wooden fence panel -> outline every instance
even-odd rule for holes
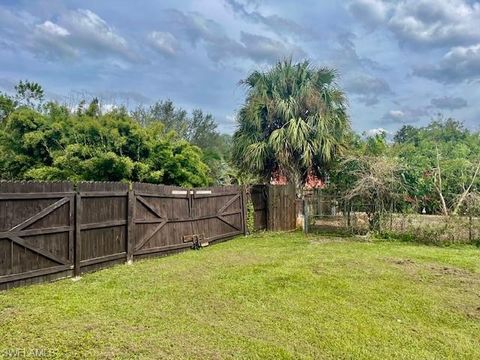
[[[254,228],[256,231],[261,230],[265,230],[267,227],[267,185],[253,185],[250,189],[250,197],[253,205],[254,211]]]
[[[107,266],[142,256],[162,254],[189,248],[195,245],[223,240],[246,232],[245,190],[237,186],[185,189],[180,187],[137,183],[130,186],[124,183],[92,182],[79,183],[75,192],[71,183],[18,183],[0,182],[0,289],[35,282],[73,275]]]
[[[74,194],[72,184],[68,182],[48,183],[24,182],[0,182],[0,289],[66,276],[72,274],[74,254]]]
[[[267,185],[267,230],[272,231],[281,231],[294,230],[296,227],[296,194],[295,187],[292,183],[288,185]]]
[[[127,242],[128,184],[108,182],[87,182],[78,184],[78,200],[80,203],[77,209],[80,214],[78,214],[80,231],[77,230],[77,247],[78,248],[81,272],[92,270],[117,262],[124,262],[127,257]]]
[[[192,243],[185,243],[182,237],[193,234],[193,225],[191,219],[191,201],[189,190],[179,187],[139,183],[133,183],[133,189],[135,198],[134,211],[135,216],[133,221],[134,225],[134,236],[135,242],[132,255],[137,256],[184,249],[190,247]]]
[[[133,251],[134,256],[148,255],[154,253],[175,251],[191,247],[195,239],[194,236],[200,236],[199,241],[204,242],[216,241],[244,233],[244,210],[242,189],[238,187],[222,187],[200,188],[192,190],[171,186],[136,183],[133,185],[134,197],[134,233],[135,243]]]
[[[245,233],[243,190],[237,186],[225,186],[219,187],[200,188],[192,190],[191,194],[192,198],[192,203],[193,233],[202,235],[205,242],[213,242],[241,234]]]
[[[296,204],[296,193],[294,185],[254,185],[250,187],[250,195],[254,208],[255,230],[283,231],[294,230],[296,226],[297,209]]]

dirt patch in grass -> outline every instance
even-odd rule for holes
[[[431,263],[417,262],[410,259],[386,258],[387,262],[403,269],[410,274],[415,275],[421,272],[425,273],[426,272],[431,275],[436,276],[446,276],[455,277],[461,281],[469,280],[471,282],[476,283],[480,283],[480,275],[468,270],[450,266],[446,266],[441,264]]]
[[[465,269],[434,263],[429,263],[419,262],[408,259],[388,258],[387,262],[402,270],[411,277],[416,283],[431,282],[435,287],[443,288],[446,292],[448,290],[467,295],[471,298],[478,298],[479,302],[452,302],[451,306],[468,318],[476,320],[480,320],[480,274]]]
[[[312,244],[316,244],[337,243],[347,243],[355,242],[368,243],[372,243],[371,239],[366,236],[356,236],[352,237],[340,236],[334,236],[326,235],[324,236],[317,236],[309,238],[309,242]]]
[[[408,265],[413,265],[416,263],[409,259],[394,259],[391,261],[395,264],[400,265],[410,266]]]
[[[425,272],[426,271],[432,275],[437,276],[452,276],[456,277],[460,280],[470,279],[474,283],[480,283],[480,275],[468,270],[450,266],[446,266],[441,264],[417,262],[410,259],[404,259],[388,258],[387,261],[388,262],[404,269],[410,273],[417,273],[421,271]]]

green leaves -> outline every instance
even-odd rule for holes
[[[265,73],[254,72],[240,83],[247,87],[247,95],[245,103],[238,113],[237,120],[238,128],[234,135],[234,162],[243,171],[249,171],[268,180],[275,174],[282,173],[291,181],[305,180],[308,173],[320,175],[344,146],[346,134],[350,132],[350,125],[346,112],[346,100],[344,94],[335,84],[336,74],[335,70],[311,66],[308,61],[294,64],[288,59],[277,64]]]
[[[250,164],[250,166],[258,171],[262,171],[265,163],[267,161],[269,144],[266,142],[259,142],[253,143],[248,145],[245,152],[245,161],[248,161]]]
[[[97,108],[98,103],[91,104],[86,112],[80,111],[74,114],[56,104],[50,103],[43,114],[29,108],[21,107],[12,112],[0,126],[0,179],[60,180],[82,181],[86,180],[107,181],[142,181],[187,186],[203,186],[209,184],[208,169],[202,159],[203,154],[200,149],[181,139],[173,132],[164,133],[163,126],[154,125],[144,128],[125,112],[120,110],[101,115]]]
[[[408,166],[405,177],[409,184],[410,194],[419,202],[421,207],[425,207],[428,213],[438,212],[440,208],[440,201],[434,185],[436,167],[437,149],[439,156],[439,163],[442,175],[442,190],[447,206],[450,207],[457,202],[458,196],[465,191],[471,180],[480,157],[480,138],[478,132],[472,132],[464,128],[463,124],[452,119],[445,119],[440,117],[424,127],[403,126],[394,137],[395,142],[392,148],[392,152],[403,160]],[[476,179],[472,186],[472,192],[480,188],[480,180]]]

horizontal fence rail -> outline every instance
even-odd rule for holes
[[[411,211],[393,203],[380,207],[376,204],[372,204],[353,201],[347,201],[343,198],[317,192],[303,199],[304,232],[332,232],[336,233],[364,235],[372,231],[381,236],[408,240],[414,239],[418,242],[434,244],[473,244],[480,239],[480,218],[475,216],[463,215],[445,217],[437,214],[425,214]]]

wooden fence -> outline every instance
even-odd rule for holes
[[[297,215],[296,206],[296,194],[294,185],[287,185],[283,186],[273,185],[255,185],[250,188],[250,194],[255,213],[255,223],[254,225],[256,230],[281,231],[291,230],[296,228],[296,219]]]
[[[72,275],[74,270],[75,248],[75,194],[72,183],[2,183],[0,185],[0,289],[16,285],[28,284]]]
[[[89,271],[138,258],[165,254],[221,241],[246,232],[246,191],[241,187],[233,186],[187,189],[171,186],[136,183],[131,184],[103,182],[91,182],[74,185],[68,182],[45,183],[27,182],[0,182],[0,289],[77,275]],[[255,224],[258,229],[279,230],[295,229],[294,212],[294,191],[289,187],[260,185],[252,188],[251,196],[255,207]]]

